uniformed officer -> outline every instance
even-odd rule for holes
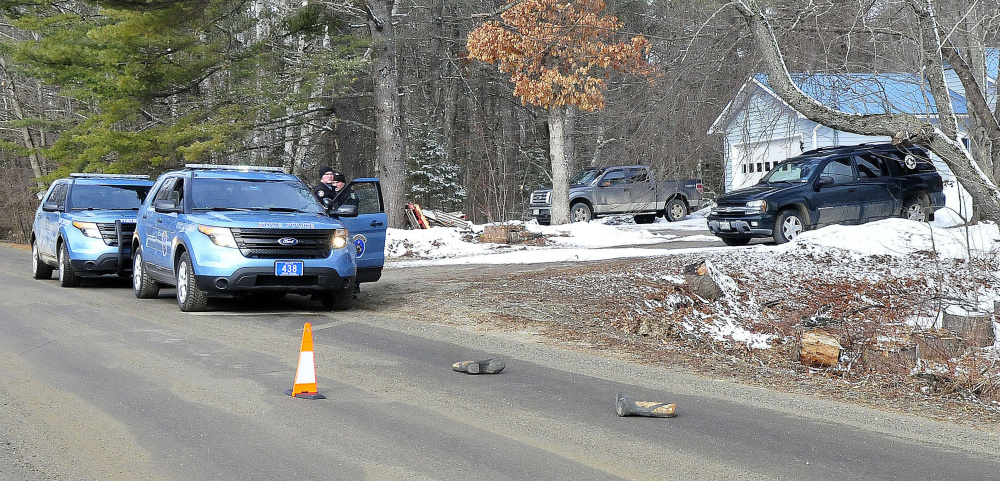
[[[316,197],[321,201],[325,198],[329,198],[334,199],[339,191],[343,188],[346,182],[346,178],[340,173],[335,171],[329,166],[321,166],[319,173],[321,177],[320,183],[315,186],[313,191]]]

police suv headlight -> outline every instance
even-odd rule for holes
[[[213,243],[222,247],[237,248],[237,244],[229,228],[215,227],[211,226],[199,225],[197,230],[211,239]]]
[[[96,223],[88,222],[75,221],[71,224],[77,228],[87,237],[98,238],[102,237],[100,233],[99,229]]]
[[[756,200],[754,201],[750,201],[746,203],[746,207],[750,213],[762,213],[766,212],[767,205],[765,200]]]
[[[349,235],[347,229],[335,229],[334,234],[331,240],[331,247],[334,249],[339,249],[343,248],[348,245],[348,241]]]

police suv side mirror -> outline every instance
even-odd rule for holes
[[[329,215],[340,217],[358,217],[358,206],[351,204],[344,204],[333,210],[328,211]]]
[[[174,201],[170,200],[162,199],[154,202],[153,207],[154,211],[164,213],[179,213],[181,210]]]
[[[59,205],[55,202],[46,202],[42,204],[42,209],[43,211],[52,212],[59,211]]]

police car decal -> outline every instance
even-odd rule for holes
[[[365,236],[361,234],[358,234],[353,237],[353,242],[355,246],[356,250],[356,256],[361,257],[364,253],[366,245],[367,240]]]
[[[914,170],[912,169],[916,169],[917,165],[917,161],[914,155],[910,154],[907,154],[904,159],[905,166],[909,169]]]

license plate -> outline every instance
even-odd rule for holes
[[[731,230],[732,228],[731,223],[728,221],[719,221],[719,226],[721,230]]]
[[[303,276],[303,262],[299,261],[275,261],[275,275],[280,276]]]

